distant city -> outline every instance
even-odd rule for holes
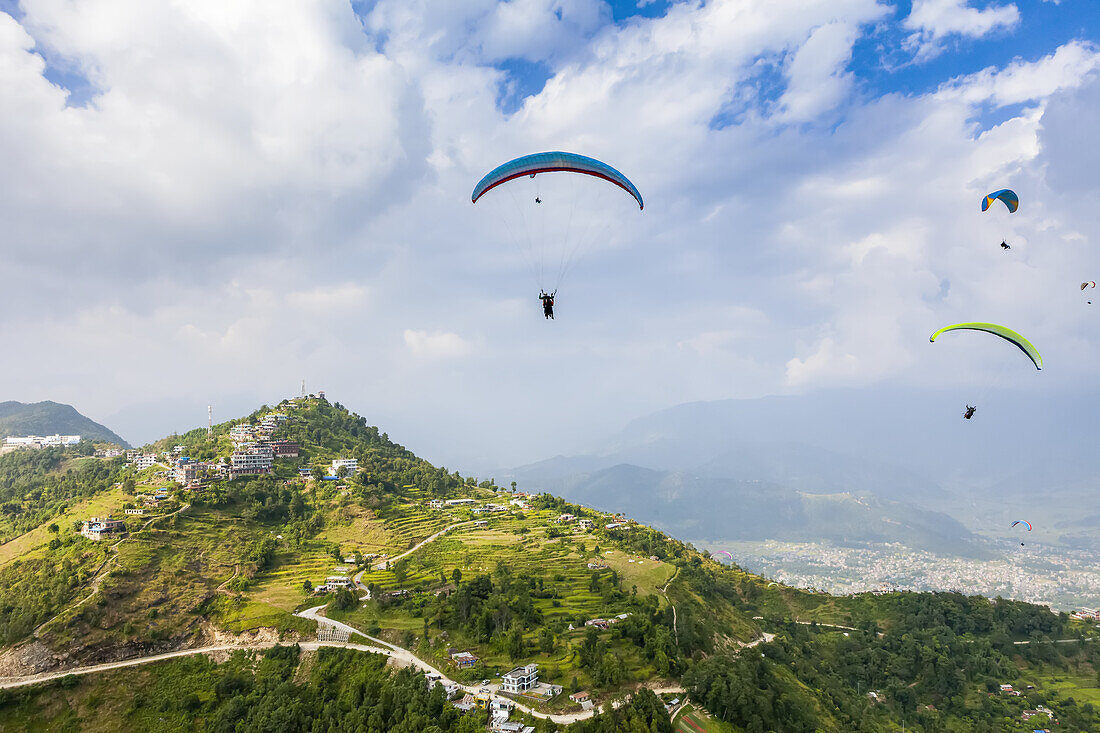
[[[839,594],[901,590],[930,591],[954,591],[990,597],[1001,596],[1050,606],[1053,610],[1072,611],[1100,606],[1100,571],[1091,552],[1042,545],[1006,547],[999,557],[989,560],[967,559],[914,550],[893,543],[861,547],[842,547],[824,544],[767,541],[725,543],[711,547],[712,552],[722,549],[729,550],[743,568],[793,586]]]

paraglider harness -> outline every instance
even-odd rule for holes
[[[548,294],[540,288],[540,294],[539,298],[542,302],[544,311],[544,317],[547,319],[554,319],[553,309],[554,303],[554,299],[556,295],[556,288],[552,293]]]
[[[976,411],[976,406],[971,406],[967,404],[965,412],[963,414],[964,419],[970,420]]]

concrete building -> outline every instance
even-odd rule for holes
[[[471,653],[464,651],[451,654],[451,658],[458,668],[467,668],[475,666],[478,662],[479,658]]]
[[[174,480],[181,485],[186,486],[194,482],[198,482],[207,477],[211,470],[211,465],[205,462],[193,461],[186,459],[179,459],[176,463],[174,470]]]
[[[5,438],[4,444],[8,446],[39,448],[48,447],[71,446],[79,444],[81,440],[81,435],[63,435],[56,434],[48,436],[9,436]]]
[[[274,453],[269,446],[258,444],[242,444],[233,452],[231,459],[230,478],[248,475],[262,475],[270,473],[273,465]]]
[[[272,440],[265,443],[272,448],[273,453],[276,458],[298,458],[300,451],[300,446],[297,441],[285,440]]]
[[[145,470],[159,463],[158,457],[154,454],[141,454],[134,459],[132,463],[138,471]]]
[[[329,576],[317,589],[326,592],[334,592],[343,588],[351,589],[352,583],[351,579],[345,576]]]
[[[536,686],[538,682],[538,668],[536,664],[529,664],[523,667],[518,667],[507,673],[502,678],[501,691],[517,694],[525,692]]]
[[[245,443],[255,440],[254,429],[250,424],[240,424],[231,428],[229,432],[230,439],[235,443]]]
[[[108,518],[102,518],[93,517],[82,523],[81,534],[89,539],[96,541],[125,534],[125,523],[121,520],[115,520]]]
[[[346,468],[348,474],[353,474],[357,472],[358,468],[358,463],[357,459],[335,459],[331,463],[330,475],[337,476],[340,468]]]

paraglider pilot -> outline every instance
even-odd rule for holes
[[[554,319],[553,309],[556,290],[549,294],[540,289],[540,294],[539,298],[542,302],[544,313],[544,317],[547,319]]]
[[[964,419],[970,420],[976,411],[976,406],[971,406],[967,403],[965,412],[963,414]]]
[[[1002,249],[1006,250],[1011,249],[1011,247],[1004,239],[1000,245]]]

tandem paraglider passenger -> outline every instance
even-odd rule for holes
[[[553,310],[554,304],[554,299],[556,295],[556,290],[548,295],[544,290],[540,290],[540,294],[539,298],[542,302],[545,318],[553,320],[554,316]]]
[[[968,420],[972,418],[976,411],[976,406],[971,406],[967,403],[965,412],[963,414],[963,418]]]

